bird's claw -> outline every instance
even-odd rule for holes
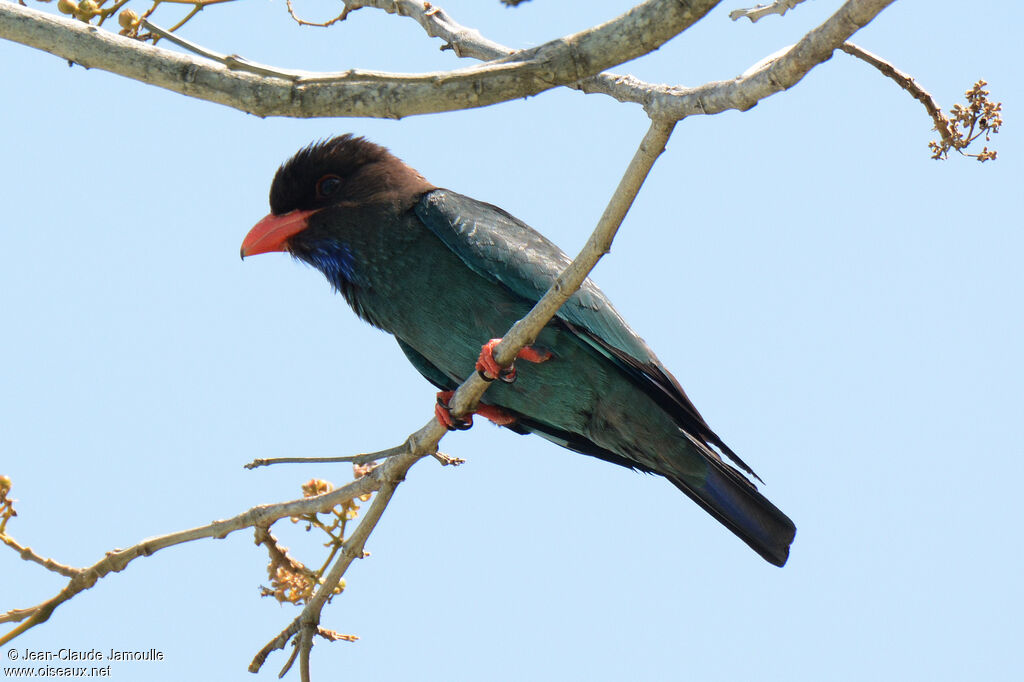
[[[443,391],[437,393],[437,401],[435,407],[435,416],[439,423],[449,431],[460,430],[467,430],[473,426],[472,414],[467,415],[463,418],[458,418],[452,415],[448,406],[448,403],[455,391]]]
[[[493,376],[489,370],[484,370],[477,367],[477,373],[485,382],[491,382],[497,379],[505,383],[513,383],[516,378],[516,370],[514,366],[500,369],[497,373],[497,377]]]
[[[493,350],[503,339],[497,338],[489,341],[482,346],[481,352],[475,367],[480,378],[489,382],[498,379],[505,383],[513,383],[516,378],[516,370],[514,364],[504,368],[497,363],[493,356]],[[519,351],[516,357],[538,364],[549,360],[554,355],[548,350],[539,346],[526,346]]]
[[[473,426],[472,414],[479,414],[499,426],[509,426],[515,424],[518,420],[516,415],[498,406],[483,403],[479,403],[474,412],[462,418],[457,418],[452,415],[448,404],[455,391],[443,391],[437,393],[437,400],[435,408],[435,415],[439,423],[450,431],[457,430],[467,430]]]

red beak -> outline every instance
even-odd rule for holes
[[[295,210],[282,215],[269,214],[257,223],[249,232],[244,239],[239,253],[243,259],[247,256],[276,251],[287,251],[287,239],[308,228],[308,219],[316,210]]]

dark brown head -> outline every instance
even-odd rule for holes
[[[385,148],[358,137],[348,134],[312,144],[297,153],[277,170],[270,192],[271,213],[253,227],[242,243],[241,257],[273,251],[287,251],[289,238],[306,229],[311,215],[327,207],[364,206],[369,204],[388,203],[401,210],[409,209],[424,192],[434,189],[419,173],[394,156]]]

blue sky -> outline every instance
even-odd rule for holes
[[[1020,482],[1024,469],[1022,340],[1021,60],[1019,3],[900,0],[853,39],[916,77],[948,110],[978,78],[986,79],[1007,120],[994,163],[930,160],[931,123],[920,104],[869,67],[839,53],[790,90],[752,109],[682,121],[594,278],[678,378],[710,424],[767,482],[763,490],[799,527],[790,562],[781,571],[765,563],[669,484],[486,425],[444,438],[442,450],[469,460],[458,469],[418,463],[398,493],[322,624],[362,639],[315,647],[316,679],[409,680],[716,680],[1013,679],[1021,631]],[[67,63],[19,45],[0,43],[4,65],[0,181],[5,216],[0,271],[0,473],[13,477],[20,515],[8,527],[17,539],[67,564],[90,565],[109,549],[299,495],[299,485],[314,475],[342,484],[351,474],[345,465],[242,469],[254,457],[351,454],[396,445],[432,414],[433,389],[409,367],[393,341],[359,321],[317,273],[277,253],[239,262],[237,249],[248,228],[267,212],[267,191],[277,165],[310,140],[352,131],[386,145],[436,184],[503,206],[574,253],[585,240],[647,126],[640,109],[563,90],[479,110],[391,121],[262,119]],[[59,609],[49,623],[14,642],[19,649],[161,649],[164,662],[122,664],[113,671],[121,680],[252,679],[244,667],[296,613],[258,596],[266,559],[247,532],[142,559]],[[276,1],[208,8],[184,29],[185,36],[220,52],[294,68],[417,71],[465,66],[408,20],[365,9],[330,30],[295,27]],[[728,21],[729,2],[653,55],[615,70],[653,81],[690,85],[732,77],[822,22],[839,3],[818,1],[755,24]],[[531,46],[610,18],[630,3],[537,0],[510,11],[494,0],[448,0],[441,5],[459,21],[506,45]],[[0,552],[0,609],[30,606],[56,593],[64,581]],[[309,564],[320,558],[316,539],[284,521],[273,530]],[[333,4],[296,4],[310,16],[330,16]],[[274,675],[285,658],[277,653],[261,675]]]

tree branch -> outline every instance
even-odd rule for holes
[[[439,38],[446,43],[441,49],[451,49],[458,57],[489,61],[504,58],[516,52],[511,48],[485,38],[478,30],[466,27],[458,23],[443,9],[431,3],[426,3],[415,0],[347,0],[345,3],[347,12],[363,8],[379,9],[391,14],[409,17],[419,23],[429,37]]]
[[[237,62],[235,70],[201,59],[151,46],[71,20],[11,3],[0,3],[0,37],[38,48],[90,68],[99,68],[190,96],[224,104],[256,115],[301,117],[344,116],[399,118],[410,115],[473,108],[524,97],[585,78],[610,67],[652,51],[702,18],[720,0],[647,0],[618,17],[601,25],[469,69],[419,74],[399,74],[354,70],[331,74],[272,69],[279,76],[260,76],[247,71],[244,60]]]
[[[845,52],[873,66],[923,104],[941,137],[941,142],[930,141],[929,146],[933,153],[932,158],[938,160],[946,159],[950,150],[955,150],[962,155],[984,162],[997,159],[997,152],[985,146],[979,153],[969,153],[965,150],[981,136],[990,141],[992,135],[998,133],[1002,125],[1001,110],[1003,105],[988,98],[990,92],[984,89],[986,82],[980,79],[966,94],[967,107],[954,103],[949,117],[943,114],[934,98],[918,84],[911,76],[896,69],[894,65],[880,57],[848,41],[841,48]]]
[[[95,585],[97,581],[112,573],[120,572],[134,560],[172,546],[205,538],[223,538],[235,531],[253,527],[268,527],[281,518],[300,516],[324,511],[344,502],[381,489],[386,485],[402,479],[410,466],[423,455],[413,453],[411,442],[407,441],[404,447],[409,448],[404,456],[389,459],[368,474],[326,494],[282,503],[257,506],[229,519],[145,540],[130,547],[109,552],[100,560],[91,566],[83,568],[72,568],[50,560],[38,561],[48,569],[70,578],[68,584],[54,597],[34,607],[12,610],[0,616],[0,622],[22,622],[19,626],[0,637],[0,645],[5,644],[26,630],[47,620],[57,607]],[[14,541],[5,544],[21,547]]]
[[[587,93],[605,94],[619,101],[642,105],[652,118],[674,118],[678,120],[697,114],[715,114],[734,109],[745,111],[762,99],[793,86],[816,65],[830,58],[834,50],[861,27],[869,22],[894,0],[849,0],[828,20],[785,53],[769,56],[732,81],[712,82],[696,88],[647,83],[630,75],[603,73],[565,85]],[[415,19],[429,36],[439,38],[459,56],[483,60],[495,60],[513,54],[513,49],[484,38],[479,32],[461,25],[440,8],[412,0],[350,0],[346,6],[354,8],[371,7]]]
[[[332,463],[342,463],[367,464],[405,453],[404,445],[372,453],[347,456],[313,457],[292,457],[258,458],[245,465],[246,470],[277,464],[296,463],[315,463],[319,464]],[[466,461],[440,452],[429,453],[444,466],[457,466],[462,464]],[[0,535],[0,540],[4,539]]]
[[[935,124],[935,128],[946,143],[953,144],[953,136],[949,127],[949,122],[941,112],[939,105],[931,95],[917,84],[911,76],[897,69],[892,64],[880,57],[850,42],[846,42],[840,47],[843,51],[873,66],[883,74],[891,79],[923,105]]]
[[[729,17],[734,21],[744,17],[748,18],[753,23],[767,15],[776,14],[782,16],[789,10],[794,8],[806,0],[777,0],[769,5],[758,5],[752,8],[734,10],[729,13]]]
[[[816,65],[830,59],[835,49],[839,47],[853,34],[871,21],[894,0],[847,0],[828,20],[808,33],[797,43],[779,56],[773,56],[752,67],[742,75],[730,81],[713,82],[694,88],[656,86],[645,106],[650,116],[681,119],[694,114],[715,114],[732,109],[745,111],[755,106],[758,101],[795,85]]]
[[[694,114],[714,114],[733,109],[745,111],[766,97],[793,86],[816,65],[830,58],[834,50],[895,0],[848,0],[835,14],[782,55],[768,58],[735,79],[710,83],[694,88],[646,83],[631,76],[603,73],[578,79],[600,63],[603,69],[652,50],[656,45],[615,54],[600,61],[580,51],[584,35],[591,53],[605,50],[598,35],[629,26],[642,36],[645,22],[659,24],[659,17],[633,14],[667,4],[677,9],[672,15],[685,14],[678,34],[718,3],[709,0],[686,3],[688,12],[662,0],[651,0],[604,25],[518,53],[458,24],[442,9],[411,0],[348,0],[346,8],[374,7],[413,18],[431,35],[445,40],[458,55],[491,61],[471,69],[415,75],[352,70],[338,74],[286,71],[198,48],[202,53],[223,63],[227,68],[200,59],[138,43],[77,22],[9,4],[0,4],[0,36],[42,49],[87,66],[93,66],[189,95],[264,116],[276,115],[302,117],[338,116],[399,117],[413,114],[471,108],[531,95],[561,84],[643,106],[650,117],[682,119]]]
[[[65,577],[73,577],[80,569],[70,566],[62,564],[52,559],[41,556],[29,547],[22,545],[12,538],[4,533],[0,533],[0,541],[19,553],[22,559],[36,563],[48,570],[59,574]],[[4,616],[0,615],[0,622],[5,622]]]

